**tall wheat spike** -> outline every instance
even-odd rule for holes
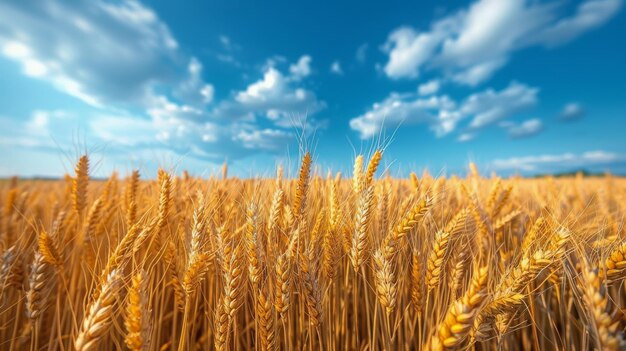
[[[75,176],[72,183],[72,188],[73,208],[76,213],[81,214],[85,208],[87,203],[87,188],[89,180],[89,160],[87,155],[82,155],[79,159],[75,167]]]
[[[482,267],[475,272],[468,290],[460,299],[452,303],[447,312],[444,320],[439,327],[436,336],[433,336],[432,343],[432,348],[436,350],[441,350],[458,348],[466,339],[472,327],[479,309],[486,297],[486,287],[488,275],[488,268]]]
[[[355,229],[352,238],[352,244],[350,254],[350,260],[355,271],[358,271],[362,265],[366,262],[369,254],[368,237],[368,229],[371,218],[372,206],[374,194],[374,189],[371,185],[360,197],[355,216]]]
[[[298,219],[303,213],[307,195],[310,172],[312,162],[310,153],[307,152],[303,158],[299,174],[293,208],[293,211]]]
[[[128,292],[124,323],[126,329],[125,342],[128,348],[135,351],[146,350],[150,348],[150,317],[147,292],[148,286],[145,272],[141,271],[133,275],[131,285]]]
[[[122,281],[118,271],[114,270],[107,275],[104,283],[100,289],[100,293],[87,310],[82,322],[80,330],[75,339],[74,346],[77,351],[85,351],[97,349],[101,339],[107,332],[113,320],[114,309],[118,296]]]
[[[602,285],[596,270],[585,266],[582,276],[582,282],[583,298],[594,325],[594,329],[596,336],[596,341],[599,349],[608,350],[618,350],[625,346],[617,332],[618,323],[611,318],[608,308],[608,301],[604,287]]]
[[[26,305],[29,318],[33,320],[38,320],[49,306],[48,298],[54,285],[54,278],[52,268],[41,253],[36,252],[32,263],[29,278],[29,287],[26,295],[27,303]]]
[[[362,180],[363,176],[363,157],[362,155],[358,155],[355,160],[354,164],[353,173],[352,187],[355,194],[360,194],[362,190],[362,186],[363,182]]]
[[[268,351],[272,351],[277,349],[277,339],[275,321],[271,302],[262,289],[257,292],[257,297],[256,314],[259,319],[259,331],[261,342],[261,350]]]

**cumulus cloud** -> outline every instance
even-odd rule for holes
[[[581,118],[585,115],[585,111],[581,104],[574,102],[572,102],[565,105],[562,110],[560,114],[560,119],[565,121],[569,121],[576,120]]]
[[[389,97],[379,103],[375,103],[369,111],[350,120],[349,124],[351,128],[359,133],[362,139],[368,139],[378,134],[383,127],[394,127],[402,124],[409,125],[417,123],[426,123],[435,126],[439,117],[444,118],[445,111],[454,109],[455,104],[448,96],[435,96],[427,98],[419,98],[413,95],[392,93]]]
[[[290,65],[289,70],[292,75],[295,79],[301,79],[306,77],[311,74],[311,64],[312,58],[308,55],[302,55],[296,63]]]
[[[391,33],[382,49],[389,55],[389,59],[387,63],[384,67],[384,71],[388,77],[395,79],[404,78],[417,78],[421,67],[432,58],[443,41],[451,30],[456,24],[454,19],[447,19],[434,24],[430,31],[424,32],[419,32],[410,27],[402,27],[395,30]]]
[[[516,82],[511,82],[507,87],[499,91],[490,88],[480,92],[472,94],[459,103],[455,101],[446,95],[434,95],[427,97],[422,97],[417,94],[403,94],[393,93],[381,102],[373,104],[367,112],[350,120],[350,127],[359,133],[362,139],[366,139],[375,135],[384,127],[393,127],[402,124],[408,125],[418,123],[426,123],[437,137],[441,137],[454,132],[463,120],[471,119],[463,136],[457,139],[461,141],[466,141],[475,136],[478,130],[515,115],[535,105],[537,101],[538,89]]]
[[[537,118],[524,121],[518,124],[513,122],[502,123],[501,126],[507,130],[510,137],[514,139],[526,138],[537,134],[543,130],[543,124],[541,120]]]
[[[272,64],[265,67],[261,78],[251,83],[241,90],[233,92],[229,98],[214,103],[211,109],[198,109],[192,106],[174,102],[164,96],[155,96],[151,105],[155,107],[147,111],[159,129],[158,139],[171,146],[193,151],[192,156],[217,160],[226,156],[230,159],[234,159],[261,152],[276,152],[285,146],[287,142],[294,139],[293,128],[302,127],[309,121],[316,122],[311,116],[326,106],[313,92],[304,88],[299,85],[304,78],[303,71],[299,69],[286,74]],[[301,66],[301,62],[311,61],[302,59],[288,67]]]
[[[288,85],[288,79],[283,74],[273,67],[269,67],[264,73],[263,78],[251,84],[243,91],[239,92],[236,96],[236,100],[241,103],[247,105],[253,105],[270,104],[278,100],[282,100],[287,89]],[[296,100],[304,98],[304,92],[300,90],[298,91],[289,92],[289,100],[295,99]]]
[[[590,151],[579,154],[574,153],[552,154],[548,154],[533,156],[526,156],[501,159],[497,159],[491,162],[491,166],[497,170],[544,171],[567,170],[584,167],[599,166],[614,164],[622,164],[626,163],[626,155],[611,152],[601,151]]]
[[[158,139],[173,148],[179,148],[181,152],[192,152],[192,156],[214,160],[226,157],[234,159],[262,152],[272,153],[284,149],[285,145],[295,137],[293,129],[317,123],[311,116],[325,107],[325,103],[319,100],[314,93],[300,85],[305,77],[302,70],[302,62],[311,62],[303,58],[288,68],[301,67],[286,74],[276,66],[280,62],[274,59],[265,67],[261,78],[252,82],[241,90],[232,92],[229,98],[215,102],[211,108],[199,109],[193,106],[174,102],[164,96],[154,96],[151,105],[155,107],[147,111],[159,129]]]
[[[167,27],[152,10],[135,1],[123,1],[116,3],[100,1],[78,1],[70,3],[60,1],[28,2],[17,1],[0,3],[0,47],[5,56],[20,63],[25,74],[51,82],[58,89],[95,106],[110,102],[128,102],[142,99],[147,88],[156,82],[169,82],[176,77],[178,44]]]
[[[182,81],[177,88],[175,93],[181,100],[196,104],[208,104],[212,102],[214,97],[214,87],[212,84],[208,84],[203,81],[202,74],[203,65],[194,57],[192,57],[188,65],[188,78]]]
[[[216,87],[205,80],[202,62],[195,57],[186,54],[165,24],[153,10],[136,0],[106,1],[76,1],[71,4],[55,0],[35,4],[28,2],[0,2],[0,54],[20,64],[24,74],[49,82],[58,89],[91,105],[80,111],[38,111],[28,118],[12,116],[3,124],[20,133],[0,133],[0,143],[43,149],[54,149],[70,147],[75,144],[73,132],[80,131],[92,143],[108,145],[110,149],[131,149],[133,153],[148,149],[163,149],[205,160],[235,159],[264,152],[273,153],[284,147],[289,140],[294,140],[294,128],[304,123],[293,125],[289,123],[308,113],[307,123],[314,120],[311,116],[325,106],[312,92],[304,87],[305,79],[312,74],[310,55],[304,55],[292,64],[276,57],[263,70],[261,78],[240,90],[232,92],[220,100],[216,100]],[[228,36],[219,36],[220,48],[230,53],[239,48]],[[279,65],[289,65],[281,70]]]
[[[544,4],[523,0],[502,1],[498,0],[479,0],[466,8],[433,22],[428,30],[422,31],[409,27],[401,27],[391,32],[383,48],[388,55],[388,60],[384,67],[384,71],[391,79],[410,78],[417,78],[424,69],[440,69],[446,77],[459,83],[472,86],[486,81],[499,69],[505,65],[513,52],[534,45],[554,46],[571,41],[585,32],[601,25],[611,19],[621,7],[622,0],[587,0],[578,6],[576,13],[568,16],[563,14],[562,5],[558,2]]]
[[[272,120],[280,122],[281,126],[289,122],[284,120],[286,119],[307,113],[313,114],[323,108],[324,104],[317,99],[316,95],[312,91],[296,86],[296,82],[300,80],[301,76],[297,72],[287,76],[274,67],[268,67],[264,73],[263,78],[247,86],[244,90],[237,92],[234,99],[236,104],[226,102],[213,112],[218,115],[223,114],[237,116],[240,118],[256,114],[261,114]]]

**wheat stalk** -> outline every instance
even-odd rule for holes
[[[350,260],[356,273],[362,265],[366,262],[368,253],[368,227],[371,220],[371,213],[374,194],[374,189],[371,185],[360,197],[355,216],[355,229],[352,238],[352,244],[350,254]]]
[[[128,348],[135,351],[145,350],[149,349],[150,335],[150,310],[148,304],[148,283],[146,279],[146,274],[143,270],[132,276],[132,283],[128,291],[128,293],[124,323],[126,329],[125,342]]]

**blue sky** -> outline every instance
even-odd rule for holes
[[[138,169],[150,177],[158,166],[208,176],[227,159],[232,173],[242,176],[269,175],[278,163],[292,169],[297,163],[301,143],[312,149],[321,172],[331,169],[349,173],[355,153],[367,153],[377,146],[385,146],[386,167],[392,174],[404,176],[411,170],[440,174],[463,173],[471,160],[485,172],[533,174],[581,169],[626,173],[626,144],[622,135],[626,125],[626,46],[626,18],[623,0],[550,1],[486,0],[455,2],[272,1],[27,1],[7,0],[0,3],[0,175],[57,176],[68,171],[79,153],[90,152],[95,176]]]

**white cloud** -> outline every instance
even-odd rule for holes
[[[247,106],[263,109],[272,110],[280,109],[281,110],[297,110],[309,103],[316,104],[316,100],[313,92],[298,87],[294,87],[290,78],[285,76],[275,68],[270,67],[266,70],[262,79],[249,85],[244,91],[238,92],[235,98],[237,102]]]
[[[402,27],[393,31],[389,36],[382,50],[389,54],[389,60],[384,67],[384,71],[388,77],[395,79],[404,78],[418,78],[420,67],[432,58],[436,51],[450,31],[453,21],[447,20],[435,23],[430,32],[424,32],[420,33],[409,27]]]
[[[508,87],[500,91],[496,91],[492,89],[488,89],[482,92],[473,94],[468,97],[459,111],[464,115],[469,115],[474,116],[469,126],[475,129],[484,127],[512,115],[536,105],[538,89],[534,88],[515,82],[511,82]]]
[[[280,97],[286,85],[285,78],[277,69],[270,67],[264,73],[263,79],[260,80],[248,86],[245,91],[239,92],[236,97],[236,100],[241,103],[246,104],[260,103]]]
[[[335,61],[331,64],[330,68],[330,72],[338,75],[342,75],[343,73],[343,71],[341,65],[339,61]]]
[[[459,104],[446,95],[434,95],[424,98],[415,93],[407,94],[392,93],[383,101],[375,104],[365,113],[350,120],[350,127],[359,132],[361,138],[366,139],[375,135],[384,127],[394,127],[402,124],[427,123],[436,136],[441,137],[453,132],[463,120],[471,118],[467,131],[463,132],[468,136],[460,137],[460,141],[467,141],[470,135],[475,136],[478,130],[508,118],[535,105],[537,101],[538,89],[516,82],[512,82],[505,89],[498,91],[491,88],[470,95]]]
[[[293,128],[318,123],[310,117],[325,106],[312,91],[304,88],[304,79],[311,75],[311,56],[305,55],[288,67],[290,73],[286,74],[274,66],[287,64],[283,57],[273,57],[264,70],[262,78],[216,102],[215,86],[204,81],[202,63],[196,57],[187,55],[155,12],[135,0],[107,1],[76,1],[71,4],[55,0],[35,4],[24,2],[0,2],[0,54],[19,63],[25,74],[50,82],[58,89],[91,105],[72,112],[39,111],[26,119],[14,116],[3,123],[12,132],[0,131],[0,143],[52,150],[71,148],[74,144],[73,133],[81,133],[89,143],[102,144],[113,150],[129,149],[138,153],[143,150],[164,149],[199,159],[212,160],[235,159],[265,152],[274,153],[286,146],[288,141],[295,139]],[[229,54],[240,48],[228,36],[220,36],[218,45]]]
[[[364,114],[350,120],[350,127],[354,130],[358,131],[362,139],[368,139],[378,134],[383,127],[393,127],[403,124],[409,125],[417,123],[424,123],[436,125],[439,117],[443,115],[447,111],[455,108],[455,104],[448,96],[435,96],[427,98],[416,98],[414,95],[393,93],[382,102],[373,104],[372,108]]]
[[[295,137],[293,131],[267,127],[261,128],[254,123],[240,122],[221,124],[204,121],[197,121],[175,117],[165,114],[147,118],[124,114],[104,114],[93,110],[89,114],[64,111],[36,111],[28,118],[21,120],[14,118],[0,118],[0,123],[8,128],[0,130],[0,144],[4,147],[16,147],[60,154],[74,152],[77,146],[75,138],[88,140],[89,144],[106,151],[109,158],[116,158],[122,154],[127,159],[135,159],[145,151],[168,150],[178,155],[215,162],[221,161],[225,158],[235,160],[255,154],[281,152]]]
[[[607,165],[617,163],[626,163],[626,155],[603,151],[591,151],[578,154],[573,153],[553,154],[547,154],[535,156],[531,156],[515,157],[503,159],[496,159],[490,165],[497,170],[509,170],[532,171],[545,170],[543,171],[566,170],[575,168]]]
[[[521,122],[523,123],[518,124],[511,122],[506,123],[502,123],[501,126],[507,130],[510,137],[515,139],[529,137],[537,134],[543,130],[543,122],[539,119],[536,118],[528,120]]]
[[[601,25],[613,17],[621,6],[621,0],[587,0],[579,6],[577,12],[569,17],[561,17],[561,5],[558,1],[546,4],[523,0],[479,0],[471,5],[467,10],[462,10],[434,22],[427,31],[421,31],[408,27],[402,27],[395,30],[390,34],[383,48],[388,55],[388,60],[384,67],[384,71],[391,79],[408,78],[418,78],[422,69],[439,69],[449,78],[459,83],[473,86],[485,81],[506,64],[513,52],[534,45],[554,46],[572,40],[587,31]]]
[[[436,93],[440,90],[441,83],[439,80],[435,79],[419,85],[418,89],[418,93],[423,96],[431,95]]]
[[[246,130],[242,129],[235,137],[237,141],[241,142],[244,147],[249,149],[260,148],[266,150],[278,150],[294,136],[292,134],[283,130],[265,128],[261,130],[256,129],[250,130]]]
[[[585,111],[581,104],[576,102],[572,102],[567,104],[563,107],[563,108],[561,112],[560,117],[562,120],[567,121],[575,120],[581,118],[585,115]]]
[[[147,111],[157,131],[156,138],[159,143],[177,151],[198,158],[216,161],[224,158],[235,159],[258,153],[274,153],[284,149],[289,142],[296,139],[292,129],[318,123],[306,114],[312,115],[324,107],[324,103],[318,100],[313,92],[300,86],[303,78],[294,74],[286,75],[277,68],[275,61],[265,67],[262,77],[241,90],[233,92],[229,98],[214,103],[210,109],[200,108],[193,105],[179,103],[163,95],[152,94],[150,101],[151,108]],[[196,67],[190,71],[199,71],[201,67]]]
[[[309,55],[302,55],[296,63],[290,65],[289,70],[294,79],[301,79],[306,77],[311,74],[311,68],[310,66],[312,59]]]
[[[614,16],[621,8],[622,4],[622,0],[591,0],[581,3],[578,7],[575,15],[560,20],[552,26],[544,30],[540,37],[542,42],[549,46],[565,43],[572,40],[589,30],[602,25]]]
[[[453,74],[451,78],[456,82],[462,84],[471,86],[475,86],[491,77],[494,72],[505,64],[505,59],[495,59],[495,60],[479,63],[457,73]]]
[[[202,94],[203,99],[203,103],[209,103],[213,101],[214,95],[214,87],[210,84],[205,84],[200,91],[201,96]]]
[[[459,24],[458,31],[451,33],[443,40],[440,55],[436,60],[442,65],[455,68],[458,72],[452,77],[459,82],[470,85],[475,85],[487,79],[507,61],[509,53],[515,49],[529,34],[546,25],[549,19],[549,7],[544,7],[540,5],[529,5],[523,0],[502,1],[498,0],[480,0],[470,6],[469,10],[463,15],[459,16]]]
[[[178,97],[183,101],[193,104],[208,104],[213,101],[214,93],[214,86],[210,84],[205,83],[202,77],[202,71],[203,67],[199,60],[192,56],[187,68],[188,76],[186,80],[182,81],[176,89],[175,94]]]
[[[3,54],[7,57],[13,59],[18,60],[27,59],[31,54],[30,49],[23,44],[19,42],[11,41],[6,41],[2,49]]]
[[[176,75],[178,44],[167,27],[152,10],[135,1],[128,0],[114,3],[102,1],[78,1],[70,3],[60,1],[32,2],[0,2],[0,47],[5,56],[20,63],[25,74],[51,82],[58,89],[95,106],[110,102],[121,102],[138,101],[142,99],[146,90],[157,82],[170,82]]]
[[[145,112],[156,120],[160,120],[168,118],[187,120],[199,120],[205,112],[201,109],[196,108],[189,105],[181,104],[172,101],[165,96],[161,95],[152,95],[148,103],[149,107]]]
[[[229,102],[224,103],[212,112],[216,115],[231,116],[241,118],[248,118],[252,116],[261,115],[273,121],[275,125],[283,127],[291,127],[308,114],[313,114],[324,108],[325,104],[317,99],[315,93],[297,85],[301,79],[300,72],[294,72],[290,75],[286,76],[274,67],[270,66],[265,70],[263,78],[249,85],[243,90],[235,93],[235,103]]]
[[[285,75],[278,69],[269,65],[265,70],[261,79],[250,84],[241,91],[234,92],[230,98],[215,103],[211,109],[199,108],[197,106],[175,102],[163,95],[151,94],[149,101],[150,108],[146,112],[151,118],[152,128],[138,128],[150,131],[149,135],[155,135],[154,142],[180,153],[202,159],[217,161],[224,158],[235,159],[261,153],[274,153],[284,149],[287,144],[294,139],[293,129],[315,122],[316,120],[306,121],[307,113],[313,114],[324,107],[324,103],[318,100],[314,93],[299,86],[301,79],[293,74]],[[102,139],[123,137],[123,133],[108,129],[101,123],[103,131],[97,135]],[[191,64],[189,72],[199,72],[202,67]],[[127,124],[131,127],[141,127],[135,124]],[[120,144],[126,140],[119,139]],[[260,122],[259,117],[265,119]]]

